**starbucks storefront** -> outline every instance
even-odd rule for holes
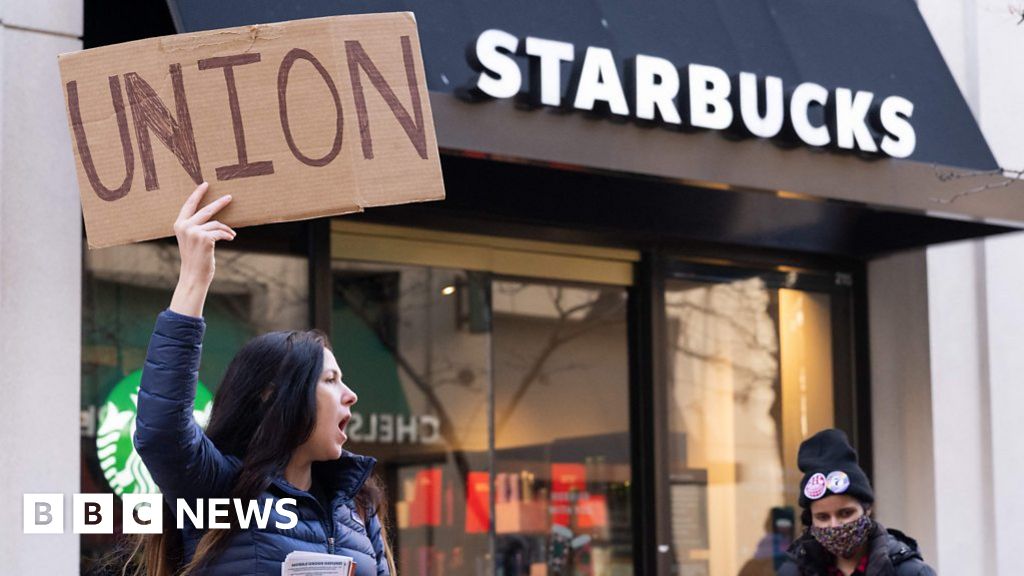
[[[430,575],[686,574],[718,576],[773,574],[788,543],[800,532],[796,449],[802,439],[826,426],[845,429],[872,474],[867,263],[892,251],[1000,233],[1024,219],[1024,208],[1003,190],[957,198],[966,174],[993,169],[995,162],[918,14],[910,3],[699,5],[657,2],[638,7],[604,2],[528,3],[368,2],[260,6],[175,0],[146,36],[349,12],[412,10],[417,16],[448,195],[442,203],[375,209],[357,216],[239,229],[238,241],[218,249],[218,272],[205,313],[208,324],[195,417],[202,423],[228,361],[248,337],[277,328],[320,328],[329,334],[347,383],[358,393],[347,448],[376,457],[387,490],[390,533],[400,573]],[[82,492],[151,492],[153,483],[131,448],[133,395],[154,318],[167,304],[178,273],[174,243],[153,242],[83,253]],[[82,535],[83,569],[112,546],[110,537]],[[95,28],[93,46],[114,40],[113,31]]]

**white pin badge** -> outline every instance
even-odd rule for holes
[[[827,487],[827,480],[824,474],[820,473],[815,473],[808,481],[804,488],[804,494],[808,499],[815,500],[819,499],[825,494]]]
[[[847,474],[841,471],[832,471],[827,478],[827,487],[832,493],[839,494],[846,492],[850,485],[850,480]]]

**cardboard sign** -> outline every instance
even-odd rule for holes
[[[234,227],[358,212],[365,207],[444,199],[438,152],[415,20],[411,12],[321,18],[169,36],[60,55],[59,60],[88,239],[92,249],[172,235],[172,225],[185,198],[204,180],[211,183],[205,203],[230,193],[235,199],[217,218]]]

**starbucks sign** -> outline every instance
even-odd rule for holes
[[[117,383],[108,395],[99,413],[96,440],[97,453],[101,469],[112,491],[119,496],[126,494],[155,493],[160,492],[134,447],[133,438],[136,426],[137,402],[142,373],[142,369],[134,371]],[[212,409],[212,395],[200,381],[197,387],[193,416],[201,427],[205,428]]]

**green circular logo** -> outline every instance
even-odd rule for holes
[[[99,411],[96,444],[100,467],[110,487],[119,497],[127,493],[159,493],[157,487],[134,447],[133,438],[136,427],[137,402],[142,373],[141,369],[130,374],[117,383],[108,395],[104,404]],[[194,418],[202,428],[206,427],[212,408],[212,395],[203,384],[199,381],[193,412]]]

